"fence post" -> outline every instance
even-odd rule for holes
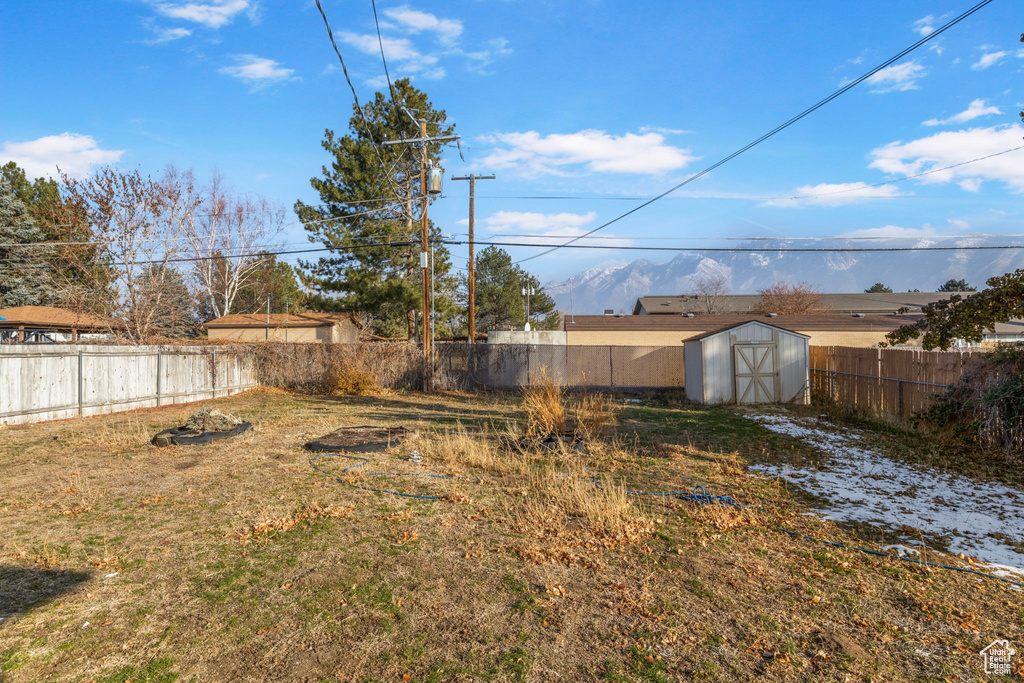
[[[902,379],[897,379],[897,413],[899,418],[902,419],[903,417],[903,391],[902,389],[903,383]]]
[[[216,383],[217,373],[216,358],[217,360],[216,350],[213,350],[211,357],[211,388],[212,398],[216,398]]]
[[[77,380],[78,416],[83,416],[84,401],[83,390],[84,386],[83,371],[83,352],[80,348],[78,351],[77,370]]]
[[[157,356],[156,383],[156,403],[157,407],[161,406],[162,380],[163,360],[162,347],[159,346]]]
[[[614,388],[614,374],[613,351],[613,347],[609,345],[609,388],[612,389]]]

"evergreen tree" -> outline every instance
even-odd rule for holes
[[[893,293],[893,290],[889,287],[880,282],[873,284],[870,288],[865,290],[865,293]]]
[[[30,305],[45,305],[52,302],[56,297],[49,264],[45,259],[45,236],[23,201],[18,198],[9,180],[4,177],[0,179],[0,308]]]
[[[977,291],[975,287],[971,286],[965,279],[949,279],[935,291],[942,292],[973,292]]]
[[[513,264],[510,255],[501,248],[490,246],[481,251],[476,257],[476,283],[475,288],[477,323],[480,330],[491,330],[523,326],[526,318],[525,308],[526,302],[522,292],[525,287],[532,287],[534,292],[530,297],[530,316],[532,329],[556,329],[559,322],[554,302],[542,289],[537,278]]]
[[[162,292],[159,306],[151,325],[151,331],[156,334],[169,337],[193,336],[197,326],[195,302],[185,282],[184,276],[176,269],[159,265],[150,265],[145,268],[140,279],[140,288],[144,291],[151,290],[155,293],[158,288]]]
[[[332,157],[330,166],[322,167],[322,177],[311,179],[311,185],[319,194],[321,205],[295,204],[295,210],[311,239],[339,250],[315,263],[303,263],[305,276],[320,296],[317,300],[322,308],[366,312],[374,332],[384,336],[403,336],[412,331],[413,312],[421,306],[420,251],[420,150],[412,144],[382,145],[383,141],[419,137],[420,131],[408,115],[380,92],[359,111],[355,110],[349,122],[350,133],[339,138],[329,128],[321,145]],[[429,137],[452,134],[455,126],[447,124],[445,111],[434,109],[426,94],[412,86],[407,78],[394,82],[394,99],[426,122]],[[431,241],[436,245],[433,268],[436,310],[452,307],[456,280],[450,276],[449,251],[438,243],[441,233],[431,224],[429,231]],[[429,144],[427,151],[428,164],[440,163],[441,145]],[[401,246],[368,246],[395,241],[415,243]]]

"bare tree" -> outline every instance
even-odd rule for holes
[[[169,279],[175,272],[170,265],[179,255],[179,242],[185,227],[202,201],[191,171],[180,172],[170,165],[157,179],[142,175],[138,170],[126,172],[110,167],[103,168],[85,180],[76,180],[62,173],[62,182],[70,202],[81,208],[80,216],[91,228],[98,247],[95,260],[75,265],[77,296],[70,295],[65,298],[93,312],[112,317],[110,331],[120,333],[137,342],[143,341],[153,333],[155,324],[167,304]]]
[[[234,194],[227,188],[221,176],[215,172],[200,209],[184,226],[185,247],[190,257],[196,259],[193,274],[194,284],[214,317],[220,317],[230,313],[240,291],[268,261],[259,255],[282,232],[285,213],[285,209],[262,198]]]
[[[724,313],[725,307],[725,298],[728,293],[728,279],[721,274],[699,276],[693,283],[692,290],[693,294],[697,299],[700,312],[708,314]]]
[[[830,312],[825,303],[822,295],[818,292],[807,282],[788,283],[780,281],[775,284],[759,291],[760,297],[755,305],[755,311],[762,313],[793,314],[821,314]]]

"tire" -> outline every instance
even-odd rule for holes
[[[229,430],[206,432],[196,432],[185,427],[177,427],[162,431],[157,434],[152,438],[151,443],[156,446],[161,447],[173,445],[204,445],[216,441],[238,436],[250,430],[253,426],[248,422],[241,422],[235,427]]]

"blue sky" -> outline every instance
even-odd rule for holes
[[[409,76],[456,124],[467,160],[449,154],[445,174],[496,173],[497,180],[477,183],[478,235],[518,235],[504,240],[549,242],[594,228],[640,202],[611,198],[655,195],[757,137],[966,9],[969,2],[753,2],[457,0],[442,3],[378,1],[391,77]],[[216,166],[237,190],[258,193],[289,207],[297,200],[317,202],[308,182],[328,160],[320,145],[324,128],[346,129],[352,101],[314,3],[242,0],[92,0],[88,2],[7,3],[0,52],[0,164],[13,158],[37,176],[58,165],[79,176],[106,162],[154,173],[169,162],[207,175]],[[761,236],[902,235],[919,239],[951,234],[1018,233],[1024,207],[1024,150],[902,182],[903,177],[1023,145],[1021,78],[1024,62],[1019,6],[1011,0],[999,0],[787,130],[684,189],[601,232],[591,244],[696,245],[679,239]],[[370,1],[322,0],[362,100],[384,85]],[[527,264],[542,280],[564,277],[594,265],[633,260],[641,253],[565,249]],[[430,214],[446,233],[465,233],[467,183],[449,182]],[[283,237],[290,244],[306,241],[296,224]],[[515,199],[527,195],[573,196],[566,200]],[[651,260],[669,260],[673,253],[646,253]],[[513,248],[519,258],[537,249]]]

